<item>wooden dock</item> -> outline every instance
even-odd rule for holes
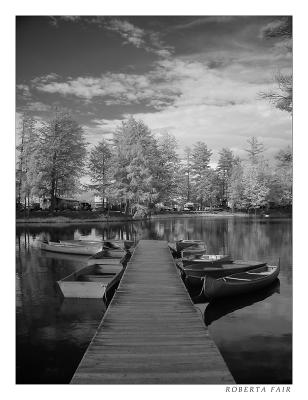
[[[195,308],[178,273],[166,241],[140,240],[128,265],[118,288],[101,322],[97,332],[89,346],[71,381],[72,384],[225,384],[234,383],[233,378],[201,318],[200,314]]]

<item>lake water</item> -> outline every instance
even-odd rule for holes
[[[80,239],[160,239],[171,241],[182,239],[200,239],[205,241],[210,254],[229,254],[236,259],[250,259],[265,260],[277,264],[280,257],[281,271],[277,282],[270,287],[248,296],[225,299],[215,303],[199,303],[195,300],[198,309],[229,368],[236,382],[240,384],[292,384],[292,219],[266,219],[239,217],[192,217],[184,218],[161,219],[143,222],[97,224],[34,226],[17,226],[16,247],[16,346],[17,364],[16,383],[38,384],[47,383],[51,384],[68,383],[73,375],[106,310],[105,304],[101,300],[63,299],[55,282],[83,266],[86,258],[79,256],[59,255],[42,251],[38,247],[38,240],[43,237],[47,237],[51,240]]]

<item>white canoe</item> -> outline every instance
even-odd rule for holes
[[[68,243],[52,242],[41,242],[40,248],[43,250],[48,251],[60,253],[74,254],[85,255],[91,255],[95,254],[101,250],[102,249],[102,245],[101,243],[96,245],[84,244],[72,244]]]
[[[117,284],[120,280],[124,271],[123,265],[93,265],[84,267],[78,271],[73,273],[57,282],[60,288],[62,293],[65,298],[103,298],[105,294]]]

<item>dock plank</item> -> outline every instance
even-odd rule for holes
[[[194,306],[178,273],[166,241],[140,240],[126,268],[118,289],[105,314],[95,335],[77,369],[70,384],[222,384],[235,383],[233,378],[201,318]]]

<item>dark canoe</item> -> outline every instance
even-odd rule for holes
[[[93,265],[84,267],[78,271],[73,273],[57,282],[60,288],[62,293],[65,298],[103,298],[105,294],[115,286],[120,280],[124,271],[123,265],[114,265]]]
[[[184,258],[182,258],[182,260],[183,266],[194,265],[205,266],[209,266],[222,264],[229,263],[233,263],[233,261],[230,255],[210,255],[205,253],[203,254],[198,254],[188,255]]]
[[[205,244],[203,241],[199,240],[185,240],[187,239],[183,240],[176,241],[176,251],[179,253],[188,247],[194,247],[201,246],[205,249],[206,249]]]
[[[279,266],[272,266],[267,265],[253,269],[249,271],[233,274],[222,278],[216,279],[209,276],[205,277],[203,281],[203,295],[210,300],[222,297],[239,295],[252,292],[270,285],[276,280],[279,274],[280,268]]]
[[[209,303],[205,309],[204,314],[204,321],[207,326],[213,322],[229,314],[262,301],[276,293],[280,293],[280,283],[279,279],[275,279],[277,280],[267,287],[251,293],[247,293],[238,296],[230,297],[227,302],[224,298],[219,298],[214,300]]]

